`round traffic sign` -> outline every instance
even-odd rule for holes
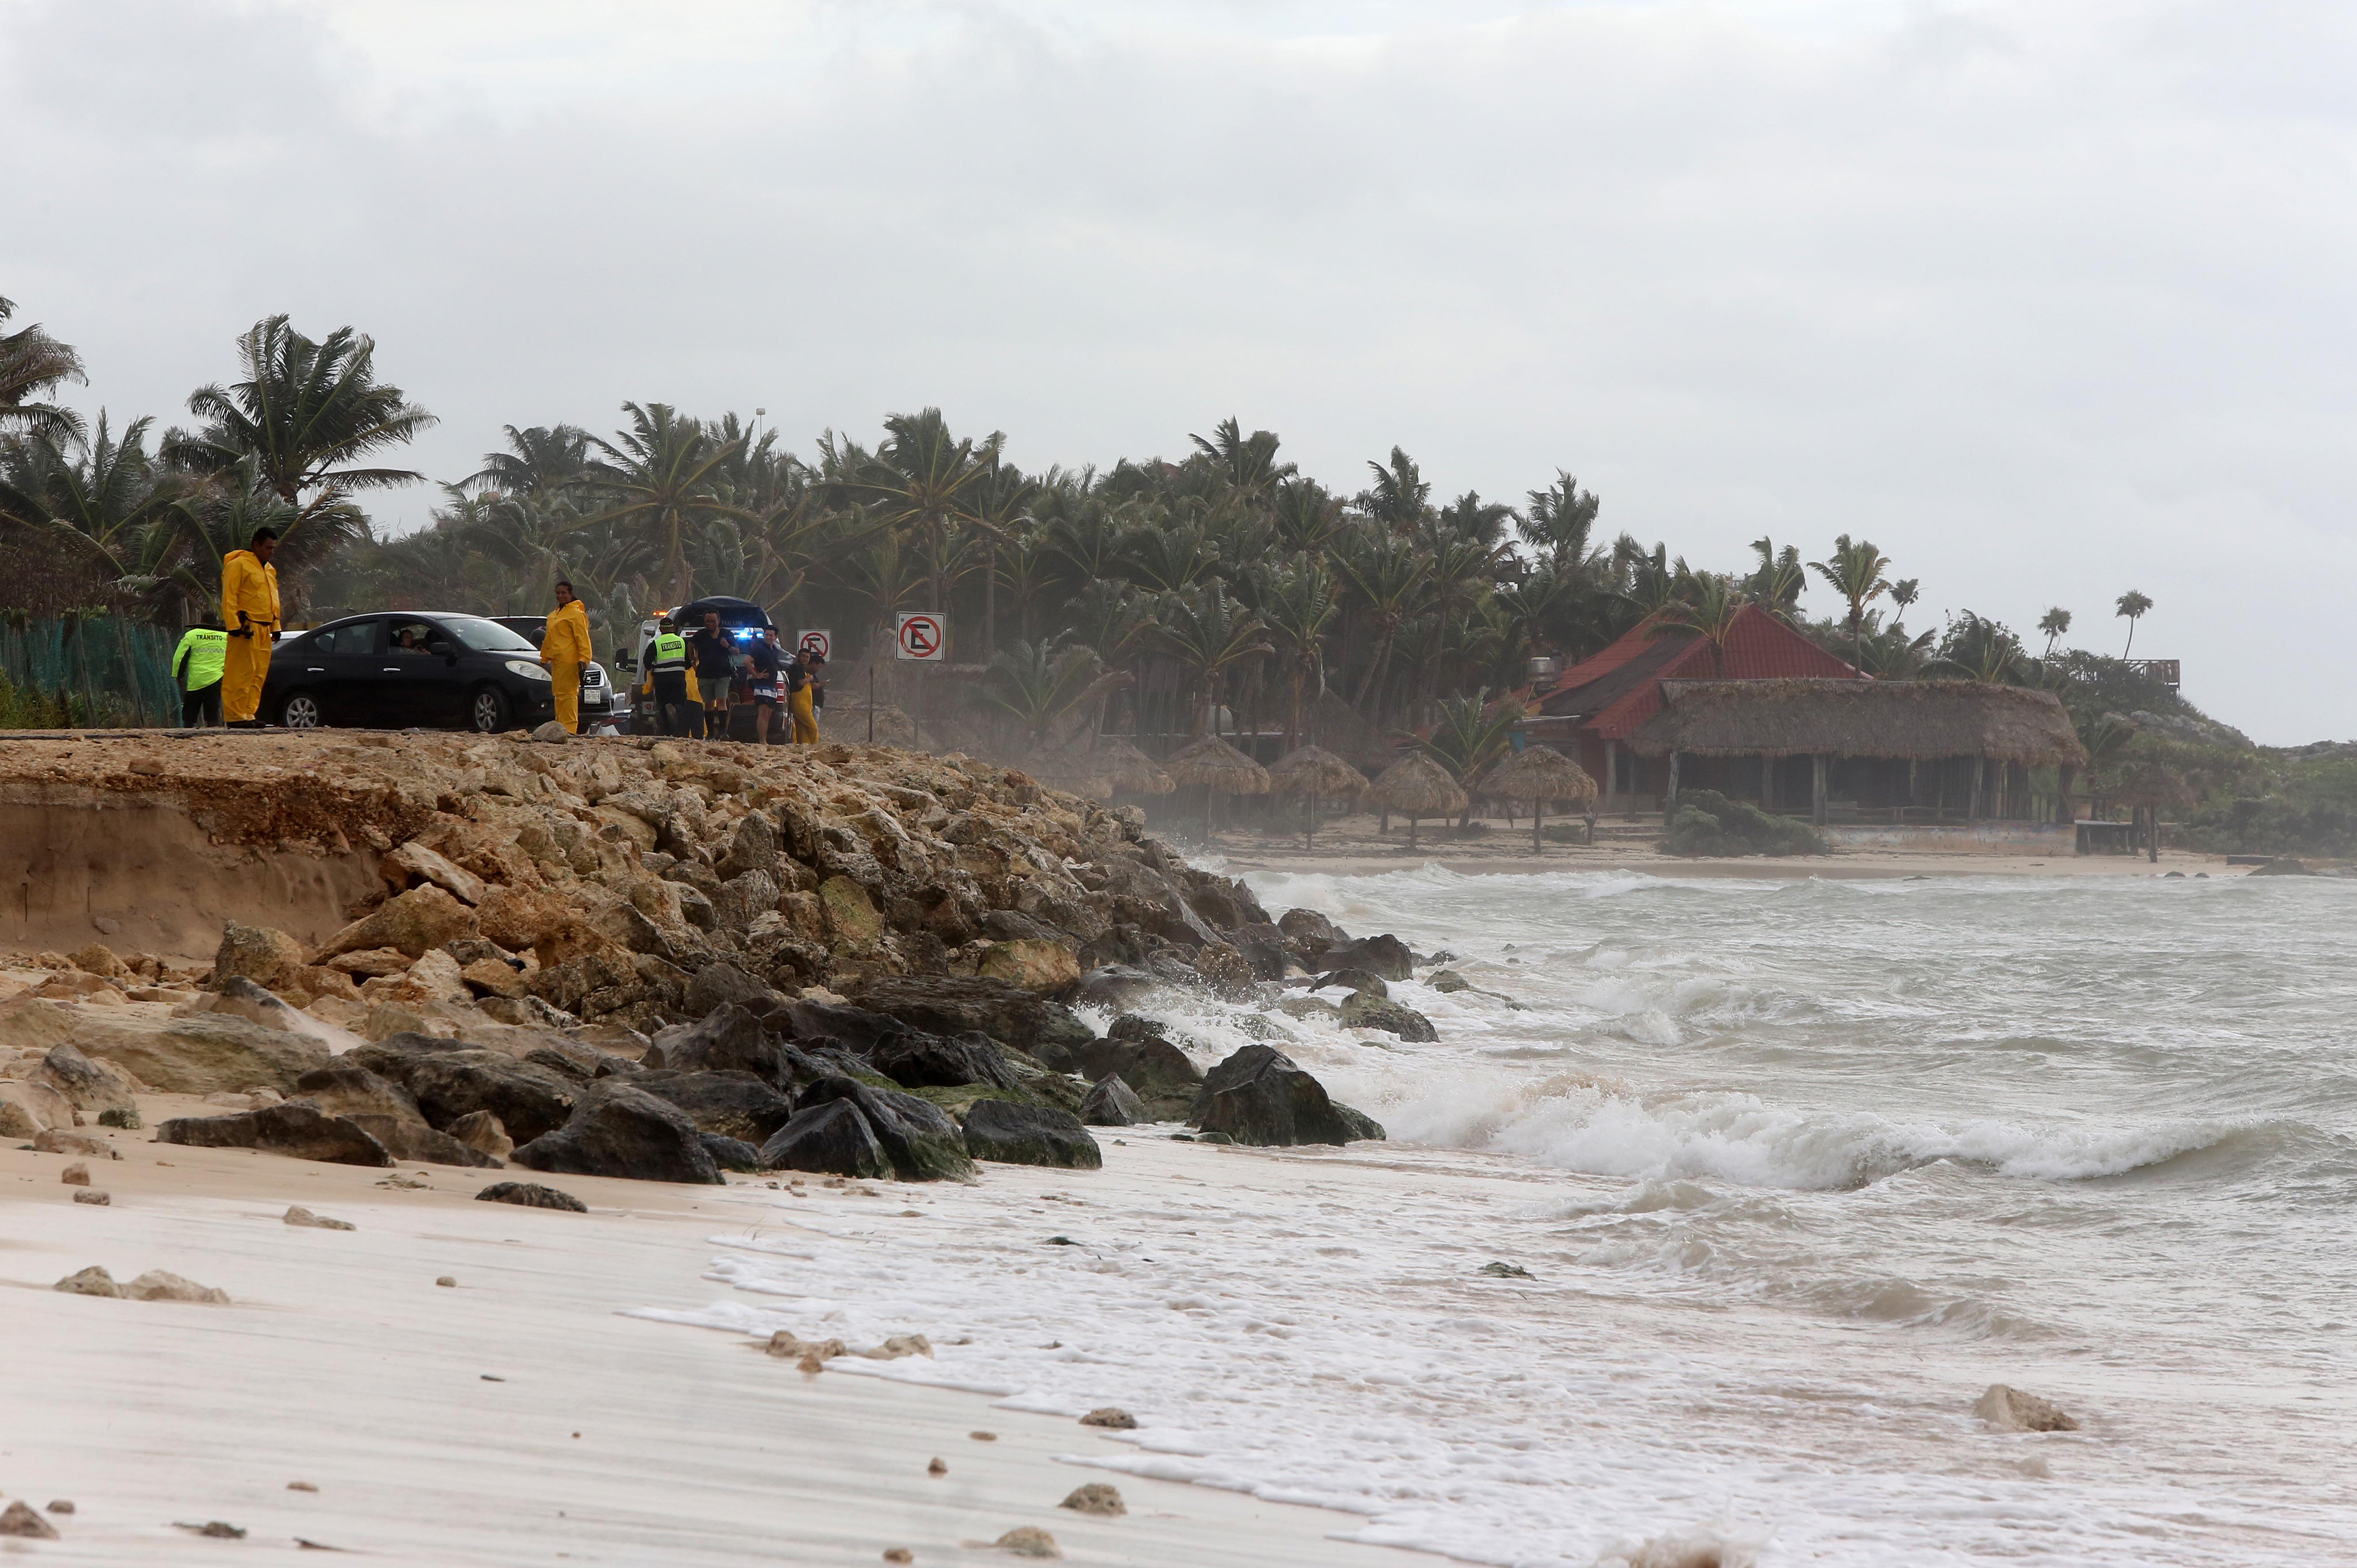
[[[831,633],[823,629],[805,629],[799,633],[796,645],[798,652],[805,656],[814,655],[823,659],[831,659]]]
[[[918,660],[928,660],[941,657],[942,635],[940,621],[932,616],[922,614],[910,614],[902,618],[897,630],[902,657]]]

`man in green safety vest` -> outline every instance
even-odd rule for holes
[[[687,639],[679,634],[675,621],[667,618],[662,621],[658,634],[649,646],[649,668],[651,676],[658,726],[665,735],[692,736],[701,733],[702,716],[699,712],[691,719],[692,707],[687,689],[690,652]]]
[[[172,668],[175,682],[182,691],[180,724],[182,728],[193,728],[208,723],[217,726],[222,720],[221,686],[226,666],[228,638],[216,618],[207,614],[200,624],[187,629],[175,652]]]

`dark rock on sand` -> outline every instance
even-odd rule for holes
[[[539,1171],[718,1186],[724,1179],[702,1143],[694,1122],[681,1109],[621,1079],[593,1084],[583,1092],[567,1123],[520,1145],[511,1156],[516,1164]]]
[[[766,1168],[796,1170],[873,1179],[888,1178],[893,1174],[891,1163],[871,1126],[853,1101],[834,1100],[817,1103],[795,1115],[763,1145],[759,1155]]]
[[[1248,963],[1254,978],[1263,981],[1282,981],[1294,962],[1294,954],[1283,931],[1275,924],[1252,924],[1241,927],[1229,934],[1228,940]]]
[[[1383,977],[1367,969],[1347,967],[1330,970],[1316,977],[1312,989],[1321,990],[1337,987],[1348,989],[1360,995],[1382,1000],[1389,998],[1388,985]]]
[[[738,1004],[758,1016],[764,1015],[781,1004],[783,999],[764,983],[726,961],[708,963],[695,972],[685,989],[683,1004],[689,1015],[701,1017],[727,1004]]]
[[[755,1173],[770,1168],[764,1164],[759,1147],[738,1139],[707,1132],[698,1135],[706,1152],[720,1169],[743,1173]]]
[[[757,1148],[793,1116],[793,1102],[761,1078],[745,1071],[680,1072],[665,1069],[643,1073],[631,1079],[632,1085],[676,1106],[691,1118],[700,1132],[749,1143]]]
[[[299,1158],[376,1167],[393,1165],[395,1157],[368,1132],[347,1119],[327,1115],[311,1104],[296,1101],[218,1117],[168,1119],[157,1125],[156,1142],[196,1147],[242,1147]]]
[[[893,974],[871,976],[858,983],[850,999],[864,1008],[890,1015],[917,1030],[938,1035],[954,1035],[977,1030],[998,1041],[1053,1062],[1049,1052],[1058,1045],[1076,1045],[1094,1036],[1092,1030],[1066,1007],[1026,989],[1005,983],[976,978]]]
[[[963,1130],[966,1147],[972,1157],[994,1162],[1089,1169],[1102,1167],[1102,1151],[1077,1118],[1063,1111],[1001,1100],[985,1099],[974,1101],[965,1112]]]
[[[876,1070],[906,1088],[983,1084],[1006,1089],[1017,1088],[1019,1080],[1000,1045],[990,1036],[978,1030],[946,1036],[905,1030],[897,1037],[878,1043],[868,1057]]]
[[[490,1112],[518,1143],[528,1142],[565,1124],[586,1086],[572,1078],[496,1051],[465,1047],[416,1035],[399,1035],[347,1052],[344,1058],[367,1068],[407,1090],[430,1124],[442,1130],[476,1111]]]
[[[295,1079],[289,1097],[307,1100],[329,1115],[371,1114],[393,1117],[425,1125],[425,1119],[414,1098],[403,1087],[351,1060],[340,1058],[329,1065],[311,1069]]]
[[[1255,1045],[1243,1047],[1211,1069],[1189,1118],[1205,1134],[1224,1133],[1239,1144],[1270,1146],[1318,1144],[1342,1144],[1354,1140],[1382,1137],[1381,1129],[1368,1118],[1335,1104],[1317,1079],[1271,1046]]]
[[[587,1206],[573,1196],[547,1186],[533,1183],[501,1182],[486,1187],[476,1196],[478,1200],[583,1213],[588,1212]]]
[[[1286,911],[1276,922],[1277,929],[1288,943],[1296,961],[1309,968],[1328,951],[1349,941],[1348,934],[1326,916],[1312,910],[1296,908]]]
[[[1142,1101],[1118,1074],[1108,1074],[1091,1090],[1080,1112],[1080,1120],[1088,1126],[1129,1126],[1153,1119]]]
[[[1202,1089],[1203,1074],[1178,1047],[1157,1034],[1132,1034],[1128,1037],[1094,1039],[1074,1054],[1076,1069],[1092,1080],[1100,1081],[1109,1077],[1120,1077],[1146,1109],[1146,1120],[1173,1120],[1186,1115]]]
[[[378,1142],[398,1162],[413,1162],[476,1168],[500,1168],[502,1160],[448,1133],[433,1129],[425,1121],[359,1112],[346,1118]]]
[[[740,1004],[726,1002],[694,1023],[671,1026],[655,1032],[642,1064],[646,1069],[688,1072],[748,1071],[782,1090],[794,1085],[802,1075],[798,1052],[765,1032],[762,1021]]]
[[[948,1114],[927,1101],[904,1092],[875,1088],[849,1078],[830,1075],[804,1090],[797,1103],[799,1112],[833,1101],[846,1101],[857,1107],[899,1179],[915,1181],[965,1177],[973,1169],[960,1129]]]

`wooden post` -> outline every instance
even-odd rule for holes
[[[1812,766],[1812,820],[1814,824],[1821,827],[1826,825],[1828,819],[1827,792],[1827,759],[1824,754],[1813,754],[1811,758]]]
[[[1668,813],[1674,810],[1679,788],[1680,768],[1680,754],[1674,749],[1669,753],[1668,759],[1665,790],[1663,800],[1663,810],[1665,820]]]
[[[2069,825],[2074,822],[2075,815],[2072,803],[2072,790],[2076,769],[2064,765],[2059,770],[2059,795],[2056,820],[2059,824]]]
[[[1773,755],[1763,753],[1761,760],[1760,806],[1763,811],[1773,810],[1774,760]]]
[[[1976,753],[1973,759],[1972,778],[1967,816],[1968,822],[1979,820],[1982,814],[1985,764],[1986,757]]]
[[[2156,804],[2146,808],[2147,830],[2148,862],[2158,864],[2159,847],[2158,808]]]
[[[1534,828],[1533,849],[1534,855],[1543,854],[1541,829],[1544,809],[1544,800],[1534,799],[1533,803],[1534,809]]]
[[[1605,810],[1609,811],[1611,808],[1617,790],[1618,759],[1617,742],[1609,739],[1604,742],[1604,775],[1603,794]]]

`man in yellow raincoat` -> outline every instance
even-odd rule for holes
[[[593,659],[586,608],[576,596],[571,583],[560,580],[554,589],[558,607],[547,619],[539,655],[551,670],[557,722],[569,731],[577,734],[581,669]]]
[[[222,612],[227,645],[221,691],[221,711],[226,726],[254,727],[281,614],[277,578],[272,561],[278,537],[274,530],[256,529],[248,549],[231,552],[223,562]]]

